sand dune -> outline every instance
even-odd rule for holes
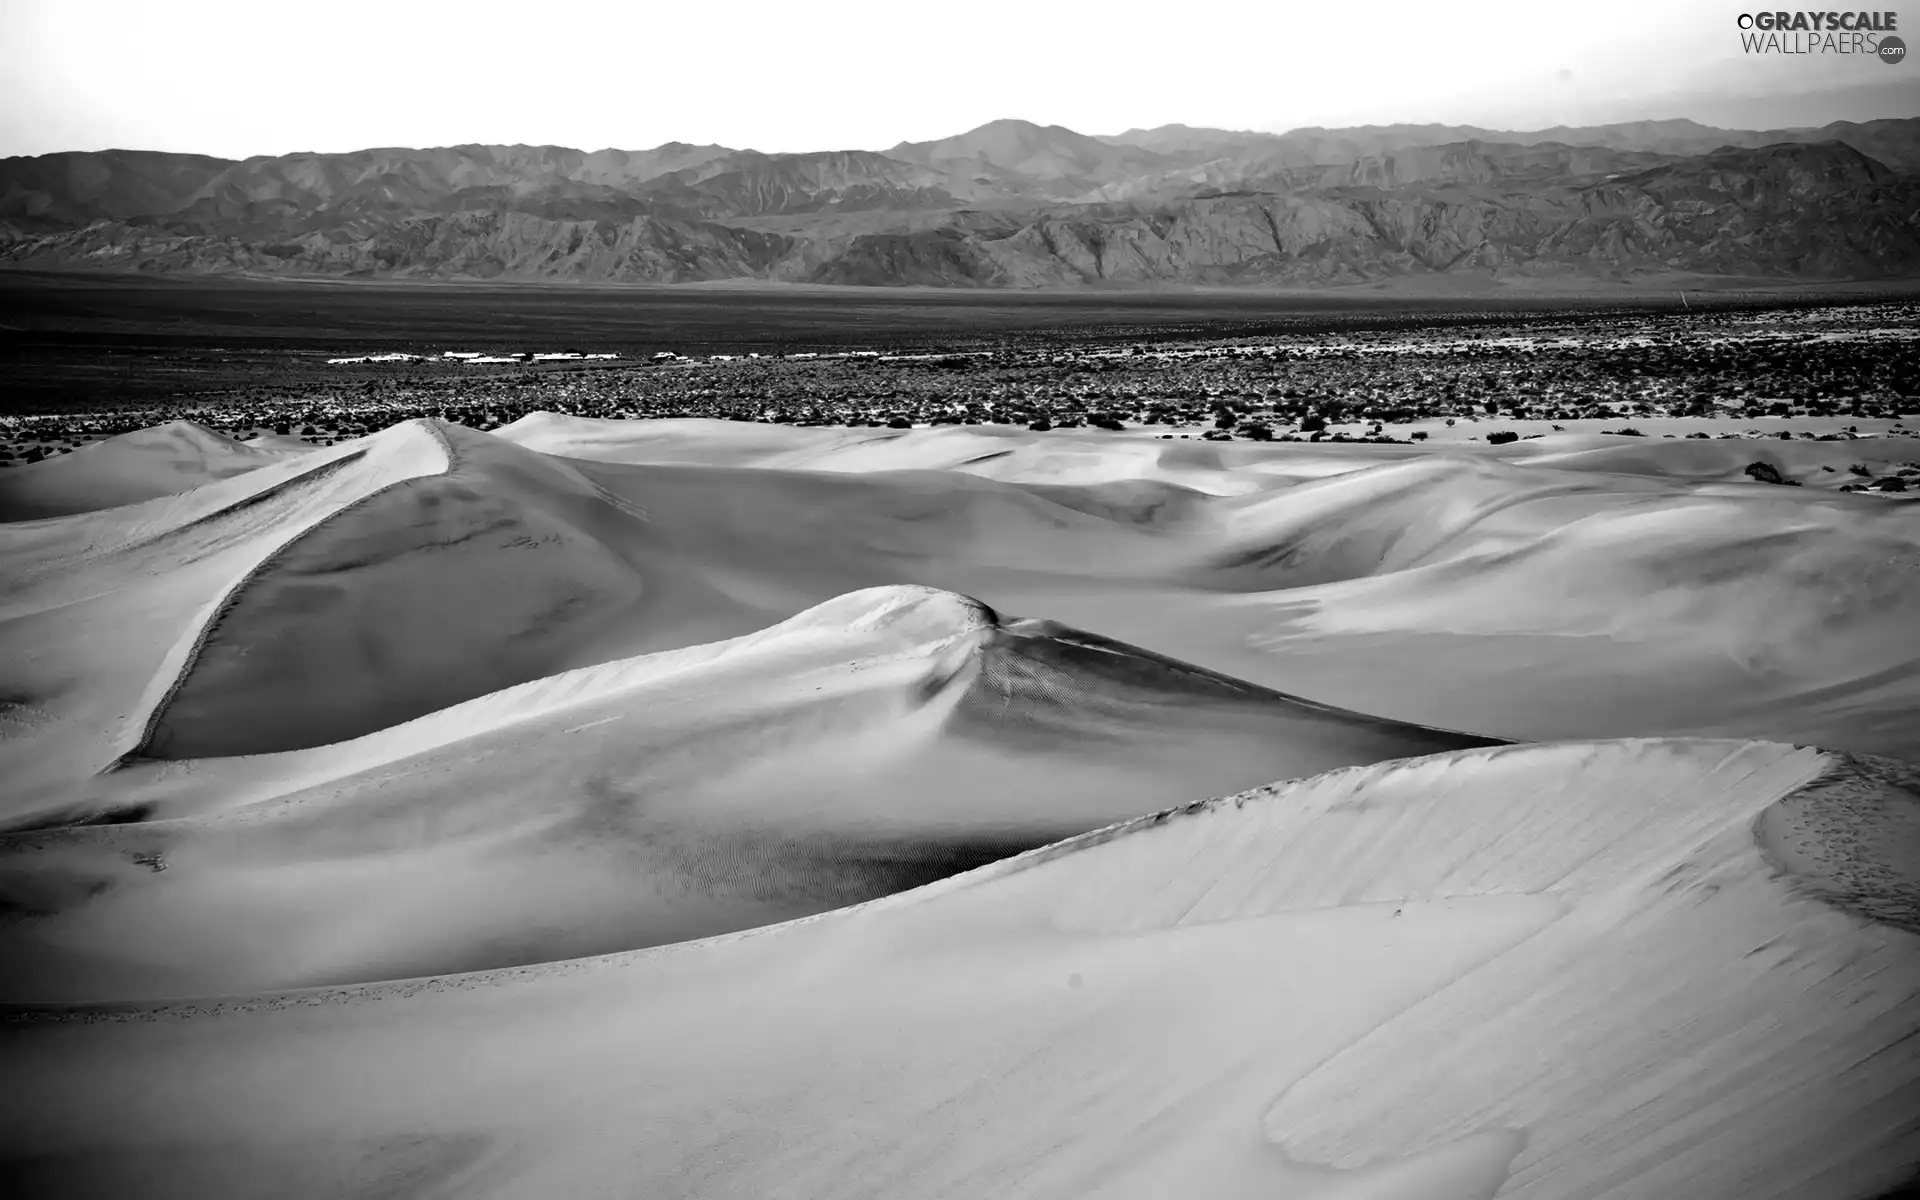
[[[1564,435],[1496,447],[1217,443],[1079,431],[814,429],[707,422],[586,422],[538,414],[493,435],[428,420],[301,453],[170,426],[9,473],[0,544],[0,1021],[0,1171],[23,1196],[1280,1196],[1300,1200],[1484,1200],[1489,1197],[1871,1200],[1920,1158],[1920,775],[1881,753],[1920,759],[1920,505],[1831,490],[1853,461],[1890,467],[1911,443],[1697,442]],[[1814,487],[1753,483],[1754,459]]]
[[[573,464],[605,490],[675,514],[687,561],[777,564],[747,589],[775,611],[817,601],[832,588],[910,581],[960,591],[1011,611],[1038,612],[1275,688],[1401,719],[1526,740],[1675,733],[1770,737],[1877,753],[1919,754],[1920,654],[1912,573],[1920,559],[1920,506],[1809,489],[1553,467],[1448,452],[1328,470],[1335,457],[1305,446],[1298,461],[1258,491],[1212,494],[1159,480],[1123,477],[1072,485],[968,479],[963,472],[879,472],[857,475],[767,468]]]
[[[1162,649],[1275,687],[1410,721],[1448,724],[1521,740],[1644,734],[1657,728],[1696,734],[1767,736],[1911,757],[1920,755],[1920,638],[1913,633],[1920,587],[1920,509],[1776,487],[1760,495],[1742,485],[1671,486],[1571,475],[1543,485],[1548,473],[1484,466],[1449,483],[1388,495],[1370,476],[1419,471],[1430,483],[1434,466],[1412,463],[1300,486],[1266,500],[1281,520],[1248,536],[1246,557],[1219,564],[1238,594],[1204,602],[1204,617],[1175,627],[1163,621],[1158,603],[1115,594],[1054,599],[1053,612]],[[1290,503],[1339,491],[1357,491],[1360,501],[1338,512]]]
[[[1667,478],[1747,484],[1746,467],[1758,461],[1774,468],[1782,477],[1812,486],[1835,486],[1863,481],[1849,469],[1858,464],[1877,476],[1894,473],[1899,467],[1920,461],[1920,444],[1910,438],[1865,437],[1829,442],[1767,439],[1701,440],[1558,434],[1496,448],[1515,460],[1555,469],[1651,475]]]
[[[1689,1197],[1693,1200],[1849,1200],[1898,1185],[1920,1151],[1920,956],[1914,863],[1886,849],[1911,836],[1920,782],[1909,767],[1769,744],[1667,740],[1476,750],[1337,772],[1115,827],[858,908],[718,940],[520,970],[182,1004],[7,1009],[0,1153],[18,1194],[40,1196],[664,1195],[735,1196],[1283,1196],[1306,1200]]]
[[[24,521],[131,504],[183,491],[274,463],[288,452],[265,444],[239,442],[184,419],[111,438],[35,463],[0,472],[0,522]]]
[[[1441,453],[1466,459],[1697,481],[1748,482],[1743,470],[1757,460],[1804,484],[1833,486],[1858,480],[1847,468],[1860,463],[1877,476],[1920,461],[1920,444],[1907,437],[1869,436],[1830,442],[1746,438],[1697,440],[1680,436],[1688,432],[1736,433],[1747,427],[1738,422],[1689,419],[1655,423],[1675,436],[1621,436],[1591,432],[1556,433],[1496,419],[1443,430],[1451,439],[1427,444],[1214,442],[1162,439],[1148,427],[1122,434],[1083,429],[1036,434],[1013,427],[961,426],[906,430],[749,424],[703,419],[633,421],[580,418],[542,411],[496,430],[496,436],[540,452],[594,462],[705,465],[860,472],[907,469],[956,471],[1014,482],[1079,484],[1141,479],[1178,484],[1210,494],[1237,495],[1285,483]],[[1527,439],[1497,446],[1484,442],[1486,434],[1509,426],[1529,432]]]
[[[968,598],[915,587],[853,593],[744,638],[562,673],[319,750],[183,763],[135,762],[93,782],[91,824],[0,837],[0,904],[15,915],[0,931],[0,996],[47,998],[205,994],[438,973],[602,953],[740,929],[863,901],[1177,802],[1340,766],[1482,744],[1485,740],[1385,722],[1300,701],[1047,622],[1006,619]]]
[[[127,507],[0,527],[0,557],[9,567],[0,577],[0,660],[7,664],[0,736],[1,820],[62,800],[78,781],[111,764],[143,739],[145,720],[191,658],[202,633],[232,589],[281,543],[391,483],[439,469],[444,460],[432,436],[403,430],[382,438],[317,451],[182,493]]]
[[[1370,452],[1370,461],[1424,454],[1417,446],[1291,446],[1163,440],[1147,432],[1116,435],[1098,431],[1061,431],[1040,435],[1015,427],[963,426],[908,430],[750,425],[707,419],[632,421],[592,419],[537,412],[497,430],[497,436],[530,449],[568,458],[607,463],[703,465],[859,473],[908,470],[940,470],[1018,483],[1095,484],[1134,479],[1174,484],[1209,494],[1243,494],[1296,470],[1352,469],[1354,450]]]
[[[1681,493],[1681,489],[1661,480],[1631,477],[1601,477],[1512,466],[1497,459],[1438,454],[1358,467],[1216,505],[1219,533],[1206,548],[1202,581],[1218,589],[1245,592],[1274,590],[1397,572],[1430,563],[1526,544],[1567,525]]]
[[[273,547],[227,590],[145,718],[145,728],[129,752],[146,757],[182,758],[254,753],[337,741],[576,663],[579,644],[631,614],[646,585],[629,562],[594,536],[593,519],[608,507],[588,484],[551,459],[515,453],[474,432],[422,423],[371,440],[431,439],[443,460],[439,468],[377,487]]]
[[[1665,733],[1755,736],[1879,753],[1920,754],[1920,640],[1912,635],[1920,508],[1898,501],[1719,479],[1735,444],[1630,439],[1636,459],[1586,438],[1431,454],[1408,447],[1222,444],[978,430],[835,430],[713,422],[596,422],[530,416],[497,436],[421,421],[138,504],[0,527],[0,658],[9,664],[0,736],[0,819],[12,823],[92,805],[90,777],[126,757],[188,759],[286,751],[352,738],[554,672],[744,635],[863,587],[918,585],[959,592],[1003,611],[1050,617],[1280,691],[1400,720],[1523,740]],[[1780,444],[1777,454],[1870,453],[1855,443]],[[583,438],[610,462],[554,456],[508,440],[580,451]]]
[[[109,695],[121,729],[94,771],[118,756],[189,758],[297,749],[359,735],[495,689],[580,665],[747,633],[852,589],[894,583],[964,584],[1004,575],[1070,573],[1079,578],[1134,573],[1155,539],[1131,520],[1135,498],[1073,496],[1079,508],[992,481],[928,474],[878,478],[700,468],[598,468],[594,473],[463,428],[418,422],[146,505],[0,529],[0,549],[22,565],[21,583],[0,615],[0,645],[10,632],[47,650],[46,682],[25,680],[19,707],[39,709],[46,693]],[[137,621],[139,647],[66,633],[83,620],[89,628]],[[63,725],[58,708],[37,725]]]

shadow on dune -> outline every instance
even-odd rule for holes
[[[177,995],[471,970],[668,943],[798,917],[882,896],[1167,805],[1338,766],[1489,744],[1489,739],[1391,722],[1311,703],[1048,621],[1003,619],[984,603],[927,588],[897,587],[850,593],[739,639],[581,668],[503,690],[362,736],[307,750],[176,762],[135,759],[95,781],[92,809],[41,818],[0,841],[0,898],[15,918],[0,931],[0,987],[15,997]]]

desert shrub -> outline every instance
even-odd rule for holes
[[[1872,485],[1875,489],[1885,492],[1905,492],[1908,488],[1908,481],[1898,476],[1888,476],[1880,479]]]
[[[1743,473],[1748,477],[1762,483],[1775,484],[1781,484],[1785,482],[1778,470],[1768,463],[1761,461],[1755,461],[1746,466]]]
[[[1033,431],[1043,432],[1050,431],[1053,427],[1052,423],[1045,418],[1039,418],[1029,423],[1028,428]]]
[[[1620,436],[1639,437],[1646,436],[1642,431],[1631,427],[1624,427],[1615,432]]]
[[[1423,441],[1428,439],[1428,432],[1424,430],[1417,430],[1410,433],[1411,440],[1416,441]]]
[[[1519,440],[1519,434],[1514,431],[1496,431],[1487,435],[1487,442],[1496,445],[1511,443]]]
[[[895,416],[887,420],[885,427],[895,429],[908,429],[912,428],[912,422],[907,418],[903,416]]]
[[[1300,423],[1300,432],[1311,433],[1323,431],[1327,428],[1327,420],[1323,415],[1313,414],[1303,418]]]
[[[1270,426],[1260,423],[1250,423],[1240,427],[1240,432],[1247,438],[1257,441],[1271,441],[1274,435]]]

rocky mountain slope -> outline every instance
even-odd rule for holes
[[[497,145],[224,159],[124,151],[0,160],[0,262],[24,266],[349,276],[675,282],[738,278],[838,284],[1028,287],[1109,283],[1330,284],[1422,273],[1623,276],[1656,271],[1815,279],[1909,277],[1920,272],[1920,118],[1782,131],[1728,131],[1677,121],[1506,134],[1466,127],[1404,126],[1262,134],[1168,126],[1105,138],[1019,121],[997,121],[951,138],[872,151],[773,154],[671,143],[642,152]]]

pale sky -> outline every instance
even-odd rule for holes
[[[1920,60],[1890,66],[1868,56],[1743,56],[1735,20],[1753,4],[1707,0],[1617,0],[1604,4],[1459,0],[1449,3],[1162,0],[1155,3],[912,3],[575,3],[564,0],[290,3],[285,0],[0,0],[0,155],[111,147],[189,151],[228,156],[475,142],[642,148],[673,140],[780,151],[871,147],[946,136],[1006,116],[1100,134],[1173,122],[1247,129],[1438,121],[1509,129],[1677,117],[1748,129],[1920,114]],[[1899,33],[1920,42],[1920,4]]]

